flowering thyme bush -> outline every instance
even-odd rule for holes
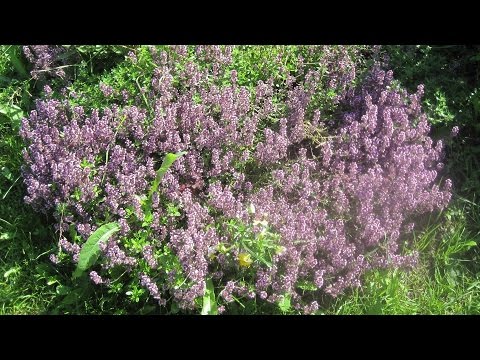
[[[83,45],[79,46],[63,45],[28,45],[22,47],[24,55],[32,67],[30,73],[33,79],[43,82],[55,78],[61,79],[60,83],[63,81],[70,80],[74,77],[77,79],[82,77],[81,68],[88,68],[89,75],[96,71],[107,69],[127,52],[128,47],[117,45]],[[87,62],[80,62],[83,58]],[[77,70],[72,69],[76,66]]]
[[[101,90],[109,105],[102,109],[88,109],[74,105],[72,98],[55,99],[53,95],[37,102],[36,109],[23,121],[21,133],[26,142],[24,175],[28,194],[25,200],[41,212],[54,211],[63,252],[56,262],[69,253],[76,263],[82,245],[95,229],[107,222],[116,221],[122,229],[101,246],[103,257],[90,273],[92,282],[116,289],[126,287],[130,293],[149,295],[162,306],[192,309],[200,306],[208,280],[213,279],[221,313],[234,298],[259,299],[284,305],[286,298],[297,309],[306,313],[316,312],[320,294],[336,296],[349,287],[360,286],[360,276],[370,268],[414,265],[416,254],[407,254],[405,246],[417,215],[443,208],[449,202],[451,182],[438,183],[438,173],[441,169],[442,142],[435,143],[428,137],[429,127],[420,107],[422,86],[415,95],[396,89],[391,83],[393,74],[374,67],[358,87],[352,49],[343,47],[301,49],[295,69],[286,67],[283,72],[249,87],[239,85],[237,79],[246,80],[245,74],[238,74],[232,55],[238,51],[231,47],[209,46],[177,47],[151,48],[152,82],[134,94],[101,84]],[[187,154],[176,161],[147,205],[146,197],[164,155],[185,150]],[[137,67],[139,59],[132,52],[127,59]],[[330,117],[322,119],[321,113],[328,104]]]
[[[65,72],[62,68],[63,63],[59,57],[66,51],[62,46],[40,45],[31,45],[29,46],[23,46],[23,52],[28,61],[33,65],[33,69],[31,71],[31,75],[34,79],[45,78],[46,73],[52,76],[57,76],[61,78],[65,77]]]

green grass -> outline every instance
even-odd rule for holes
[[[43,313],[53,299],[55,294],[47,283],[50,281],[44,278],[37,271],[37,266],[47,263],[48,252],[53,246],[52,238],[45,224],[45,220],[24,204],[23,199],[24,194],[23,183],[20,177],[19,168],[21,161],[21,149],[22,145],[15,130],[2,125],[0,129],[1,136],[0,147],[0,167],[2,171],[0,178],[0,313],[20,314],[33,313]]]
[[[480,259],[478,245],[480,241],[480,205],[477,199],[480,188],[479,138],[480,128],[478,105],[479,71],[480,49],[476,47],[456,46],[441,47],[437,46],[386,46],[386,51],[390,56],[395,78],[412,92],[420,82],[425,84],[424,109],[432,123],[435,136],[445,136],[455,124],[461,126],[460,137],[448,144],[446,173],[454,180],[455,193],[448,209],[434,219],[430,219],[427,228],[416,235],[413,247],[420,253],[419,266],[411,271],[390,270],[374,271],[365,276],[363,288],[354,290],[350,293],[336,300],[331,308],[323,311],[330,314],[480,314]]]
[[[444,221],[435,221],[431,224],[421,233],[415,236],[414,247],[420,254],[419,266],[409,271],[394,270],[374,271],[368,274],[364,280],[365,287],[353,291],[335,302],[333,307],[325,312],[331,314],[480,314],[480,268],[478,262],[479,255],[477,245],[480,241],[480,218],[477,205],[463,205],[459,201],[443,214]],[[468,230],[469,225],[474,225],[478,230],[474,232]]]
[[[24,190],[20,175],[22,141],[18,135],[18,125],[5,115],[0,115],[0,285],[0,314],[35,314],[45,312],[55,295],[54,290],[48,284],[49,280],[41,276],[36,268],[46,261],[48,252],[52,245],[48,238],[48,231],[44,224],[44,220],[23,203]],[[23,100],[21,95],[26,86],[25,80],[14,80],[20,76],[10,60],[8,53],[13,49],[17,55],[20,50],[7,46],[0,46],[0,53],[5,55],[0,57],[0,74],[2,79],[7,79],[0,89],[0,104],[7,105],[21,105]]]
[[[96,289],[80,287],[70,279],[72,269],[53,266],[48,257],[55,251],[58,235],[54,233],[52,227],[53,219],[39,215],[23,202],[25,191],[20,174],[23,144],[18,132],[19,122],[0,112],[0,314],[86,313],[125,313],[129,310],[127,306],[119,303],[115,294],[103,294],[101,289]],[[0,95],[0,105],[21,107],[26,114],[31,108],[32,100],[41,92],[41,86],[29,78],[25,79],[11,61],[11,52],[18,57],[21,51],[19,47],[0,46]],[[98,67],[93,60],[96,56],[101,58],[102,54],[94,48],[92,54],[82,54],[90,59],[73,74],[78,81],[76,89],[86,91],[88,97],[94,102],[100,98],[97,83],[107,77],[103,76],[106,71],[94,73]],[[120,79],[125,72],[121,67],[110,75],[110,79]]]
[[[2,256],[0,262],[0,314],[38,314],[45,313],[50,305],[54,300],[56,295],[54,283],[55,279],[44,271],[46,267],[50,268],[50,264],[46,263],[47,255],[51,247],[45,242],[43,246],[38,243],[43,242],[38,235],[24,232],[23,226],[14,225],[16,228],[16,234],[8,239],[3,239],[0,248]],[[2,230],[1,235],[2,237],[9,233]],[[17,221],[22,217],[16,217]]]

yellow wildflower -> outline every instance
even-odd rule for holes
[[[238,260],[241,267],[248,267],[252,264],[253,260],[251,259],[251,255],[247,253],[240,253],[238,256]]]

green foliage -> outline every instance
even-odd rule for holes
[[[433,99],[427,98],[425,101],[426,107],[432,111],[432,114],[429,121],[433,124],[444,124],[444,125],[452,123],[455,117],[455,116],[452,112],[447,104],[447,98],[445,94],[441,89],[437,89],[433,95]]]
[[[289,312],[291,308],[291,297],[289,294],[285,294],[279,302],[278,305],[281,312],[285,314]]]
[[[78,277],[85,271],[93,265],[94,265],[100,255],[100,251],[99,244],[106,241],[116,232],[120,230],[119,225],[112,222],[101,226],[94,232],[90,236],[87,240],[83,245],[80,252],[79,256],[79,260],[73,277]]]
[[[38,266],[42,264],[51,269],[48,256],[54,246],[53,237],[44,219],[36,214],[23,203],[23,193],[20,182],[15,180],[12,173],[3,168],[4,177],[0,175],[0,228],[0,314],[37,314],[47,312],[49,307],[54,301],[56,296],[54,280],[57,274],[53,272],[40,277]],[[0,158],[5,164],[8,154],[1,153]],[[15,169],[15,173],[19,170]]]
[[[246,87],[256,86],[259,81],[266,81],[270,78],[275,79],[277,86],[281,82],[287,81],[281,67],[285,68],[294,73],[297,68],[297,46],[268,46],[240,46],[235,48],[232,54],[233,60],[232,68],[238,72],[238,84]]]
[[[279,235],[273,231],[265,220],[256,220],[251,224],[246,224],[236,219],[231,219],[223,221],[220,227],[225,227],[226,232],[233,240],[232,244],[226,244],[222,243],[217,246],[217,252],[232,257],[233,252],[239,252],[237,259],[231,259],[238,263],[240,267],[248,268],[253,264],[257,266],[263,266],[272,267],[272,258],[275,254],[280,253],[284,250],[279,244]]]
[[[218,314],[216,302],[214,286],[212,281],[210,278],[206,283],[206,289],[205,293],[203,297],[203,303],[201,313],[203,315],[216,315]]]
[[[28,78],[29,76],[22,58],[20,47],[14,46],[8,46],[6,50],[5,50],[9,57],[11,63],[19,75],[24,78]]]
[[[24,116],[24,113],[21,108],[15,105],[0,104],[0,115],[2,115],[10,120],[12,127],[17,131],[20,127],[21,120]]]
[[[478,265],[478,244],[480,240],[480,223],[478,217],[470,224],[477,228],[474,232],[467,230],[467,219],[469,215],[478,212],[478,205],[463,205],[458,201],[444,214],[446,222],[436,219],[421,233],[416,236],[414,247],[420,252],[419,266],[409,271],[390,270],[376,271],[371,272],[365,279],[365,285],[363,289],[356,289],[350,294],[336,301],[330,309],[326,309],[325,313],[346,314],[480,314],[480,308],[478,300],[480,296],[480,269]]]
[[[396,78],[411,91],[415,90],[416,86],[421,83],[425,84],[425,97],[424,102],[426,111],[431,121],[436,124],[451,125],[466,125],[472,123],[478,123],[478,117],[474,114],[476,95],[475,97],[479,77],[478,66],[480,59],[480,47],[460,45],[442,46],[416,45],[418,46],[385,46],[384,50],[388,55]]]
[[[183,151],[175,154],[171,153],[166,154],[163,160],[161,167],[157,170],[156,177],[153,182],[148,195],[150,202],[154,193],[158,191],[158,189],[159,185],[165,174],[175,161],[186,154],[187,152]]]

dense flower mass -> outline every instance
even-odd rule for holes
[[[61,46],[41,45],[31,45],[29,46],[24,46],[23,51],[28,61],[33,64],[33,69],[31,70],[31,74],[34,79],[44,78],[46,74],[63,78],[65,77],[65,72],[62,67],[62,63],[59,56],[65,51]]]
[[[285,69],[282,83],[275,77],[251,87],[240,86],[234,60],[235,48],[226,46],[174,47],[159,50],[150,48],[155,65],[150,88],[141,90],[141,94],[124,94],[102,109],[88,109],[74,105],[70,97],[59,99],[51,96],[37,102],[35,110],[23,121],[21,133],[26,142],[24,176],[28,194],[25,200],[41,212],[53,211],[64,235],[72,224],[79,236],[75,239],[62,238],[60,246],[76,261],[81,244],[103,223],[116,220],[121,230],[100,246],[104,257],[89,277],[97,284],[109,284],[107,279],[115,268],[123,268],[163,307],[170,298],[183,308],[194,308],[197,300],[205,294],[207,280],[213,279],[221,299],[228,305],[233,296],[247,299],[256,298],[275,303],[288,295],[296,308],[308,314],[319,308],[319,295],[324,293],[336,296],[349,287],[360,286],[361,275],[370,268],[414,265],[416,254],[408,252],[407,244],[417,216],[443,208],[449,202],[452,183],[448,179],[439,184],[439,174],[442,168],[442,141],[434,142],[429,136],[429,125],[420,105],[423,86],[413,95],[392,85],[393,74],[375,66],[360,83],[350,47],[305,47],[294,74]],[[166,173],[147,210],[145,199],[165,153],[188,152]],[[111,97],[115,90],[104,84],[99,84],[104,97]],[[332,112],[322,119],[327,98]],[[139,61],[133,53],[128,57],[133,63]],[[136,104],[126,103],[127,98],[136,98]]]

